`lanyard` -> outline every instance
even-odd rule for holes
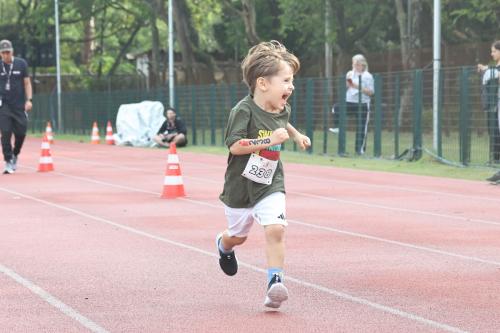
[[[2,73],[3,73],[7,75],[7,81],[5,86],[5,90],[9,91],[10,89],[10,79],[13,71],[14,63],[14,58],[13,60],[10,67],[9,73],[8,74],[5,68],[5,64],[2,60]]]

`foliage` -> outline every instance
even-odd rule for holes
[[[188,29],[197,59],[207,63],[218,61],[240,61],[250,46],[241,14],[244,6],[253,5],[256,13],[255,24],[256,36],[262,40],[278,39],[302,59],[316,65],[322,61],[325,41],[334,45],[334,57],[355,52],[384,52],[388,49],[398,49],[400,45],[400,34],[394,6],[394,0],[361,2],[333,0],[185,0],[189,13]],[[168,27],[166,20],[166,6],[169,1],[157,0],[59,0],[61,35],[62,67],[65,73],[100,75],[127,73],[135,73],[134,64],[125,58],[125,54],[142,54],[152,49],[167,50]],[[38,59],[43,49],[53,53],[54,43],[54,2],[50,0],[0,0],[0,36],[15,36],[16,45],[24,45],[24,55],[30,59]],[[497,25],[500,19],[500,0],[442,0],[442,22],[443,38],[446,43],[492,41],[498,38]],[[432,12],[432,0],[422,0],[424,4],[422,34],[423,47],[430,47],[432,42]],[[331,29],[329,35],[325,34],[325,9],[328,1],[332,10],[330,18]],[[158,28],[159,45],[155,44],[151,26]],[[44,68],[41,72],[52,72],[52,68]],[[175,51],[180,52],[181,48],[176,44]],[[90,54],[85,54],[86,49],[91,50]]]

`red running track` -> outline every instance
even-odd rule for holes
[[[172,200],[160,200],[167,154],[165,150],[104,146],[59,141],[51,147],[56,171],[51,173],[36,173],[41,141],[29,138],[22,153],[18,173],[0,176],[0,331],[11,332],[382,332],[500,332],[500,203],[499,188],[480,182],[291,164],[285,165],[288,211],[286,281],[291,297],[279,311],[268,311],[263,305],[266,282],[263,232],[259,226],[254,227],[247,243],[237,251],[241,267],[236,277],[227,277],[219,270],[213,238],[226,224],[218,195],[222,186],[226,157],[178,151],[188,198]]]

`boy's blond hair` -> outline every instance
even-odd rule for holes
[[[281,62],[287,63],[292,69],[294,74],[296,74],[300,68],[300,63],[297,57],[289,52],[287,50],[282,44],[272,39],[270,42],[262,42],[252,47],[243,61],[241,66],[243,74],[243,79],[253,95],[256,86],[256,82],[259,77],[269,77],[277,74],[281,68]]]

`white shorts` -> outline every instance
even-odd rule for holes
[[[248,208],[232,208],[225,205],[225,213],[228,223],[228,236],[246,237],[255,221],[263,226],[277,224],[287,226],[286,217],[286,211],[285,194],[281,192],[275,192],[258,202],[255,206]]]

